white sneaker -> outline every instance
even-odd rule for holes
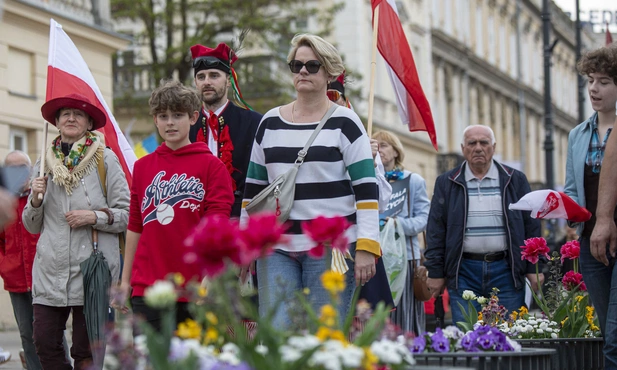
[[[3,351],[0,347],[0,364],[2,364],[7,362],[10,360],[11,356],[10,352],[6,351]]]

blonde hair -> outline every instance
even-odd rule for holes
[[[297,34],[291,41],[292,46],[287,58],[288,63],[295,58],[298,49],[303,46],[310,47],[324,68],[327,74],[331,77],[337,77],[342,74],[345,70],[343,62],[336,48],[331,44],[318,36],[310,34]]]
[[[372,134],[372,139],[380,141],[384,141],[391,145],[398,155],[395,159],[395,167],[401,170],[405,169],[404,168],[403,163],[405,156],[403,146],[399,138],[393,133],[389,131],[380,131]]]

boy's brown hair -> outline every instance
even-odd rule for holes
[[[613,46],[606,46],[591,51],[587,53],[581,58],[577,64],[577,69],[580,75],[588,76],[592,73],[602,73],[607,75],[612,78],[614,83],[617,85],[617,47]]]
[[[168,109],[173,112],[184,112],[191,115],[196,111],[200,110],[202,103],[197,92],[193,89],[185,86],[178,81],[170,80],[162,80],[160,86],[153,91],[149,100],[150,111],[150,115],[155,115],[159,113],[166,112]]]

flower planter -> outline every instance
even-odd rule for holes
[[[475,352],[471,353],[467,352],[427,353],[415,353],[413,356],[417,366],[434,366],[462,368],[460,367],[470,368],[478,370],[551,370],[551,358],[557,351],[553,349],[541,349],[523,348],[521,352]]]
[[[556,339],[532,339],[516,340],[525,348],[548,348],[555,349],[556,353],[552,356],[550,370],[599,370],[604,369],[603,338],[558,338]]]

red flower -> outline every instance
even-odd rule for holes
[[[241,247],[238,236],[239,230],[237,221],[229,220],[228,218],[216,215],[203,218],[185,241],[185,245],[189,250],[184,259],[187,264],[196,263],[203,267],[204,274],[210,277],[214,277],[222,273],[225,269],[225,262],[229,260],[236,264],[241,265]]]
[[[550,250],[548,247],[545,239],[540,237],[530,238],[524,241],[525,246],[521,246],[521,259],[529,261],[531,263],[536,264],[538,261],[540,255],[544,255],[549,260],[549,256],[548,254]]]
[[[283,235],[287,228],[278,222],[275,213],[265,212],[250,217],[246,226],[240,232],[240,241],[242,245],[242,252],[241,259],[243,265],[247,265],[258,258],[266,256],[272,253],[275,244],[286,243],[288,239]]]
[[[337,249],[344,253],[347,251],[348,245],[348,240],[344,232],[352,225],[343,217],[337,216],[339,217],[328,218],[320,216],[310,221],[304,222],[302,225],[302,230],[311,240],[317,244],[316,246],[309,250],[308,254],[313,257],[320,258],[324,255],[326,245],[330,245],[332,248]]]
[[[572,271],[568,271],[564,276],[562,282],[563,285],[566,290],[570,291],[578,286],[581,291],[586,291],[587,289],[585,284],[582,278],[582,274]]]
[[[580,254],[580,245],[578,241],[574,240],[569,242],[568,242],[563,245],[560,250],[561,255],[561,262],[563,263],[566,258],[573,260],[574,259],[579,258]]]

